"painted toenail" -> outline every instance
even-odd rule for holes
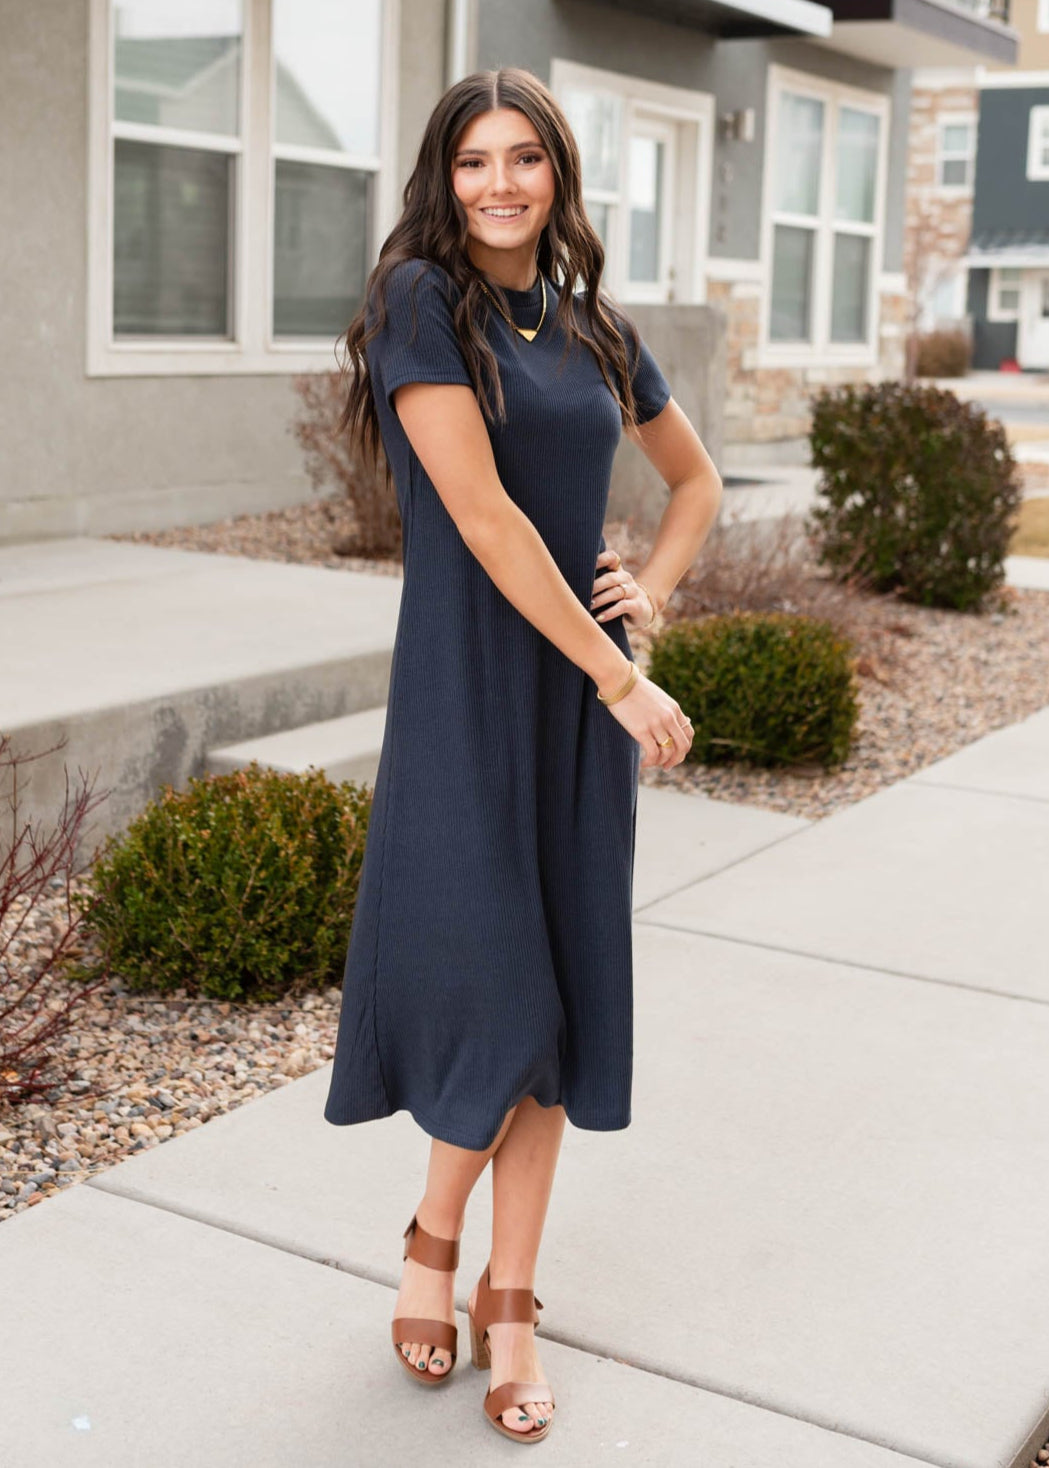
[[[530,1420],[528,1414],[521,1413],[519,1417],[519,1421],[525,1422]]]
[[[422,1370],[426,1370],[426,1362],[420,1360],[416,1362],[418,1369]]]
[[[437,1366],[443,1366],[443,1359],[435,1358],[432,1363],[432,1365]]]

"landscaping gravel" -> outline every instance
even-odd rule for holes
[[[858,734],[846,764],[832,775],[820,770],[771,771],[741,766],[703,767],[685,763],[668,772],[648,768],[641,773],[642,783],[699,792],[717,799],[754,805],[811,819],[822,817],[906,776],[995,729],[1019,720],[1049,704],[1049,593],[1005,589],[999,610],[979,617],[915,607],[892,598],[847,594],[848,629],[860,649],[860,715]],[[352,515],[347,500],[317,498],[303,505],[259,515],[234,517],[207,525],[119,535],[113,539],[392,575],[402,575],[400,560],[378,562],[333,554],[332,541],[352,532]],[[639,570],[645,549],[625,523],[611,522],[605,528],[606,542],[620,552],[626,565]],[[646,671],[649,638],[640,633],[630,635],[640,669]],[[840,616],[846,598],[840,594],[826,613]],[[815,586],[812,597],[817,611],[829,598]],[[789,587],[795,596],[805,593],[796,577]],[[701,573],[705,554],[701,551],[696,570]]]
[[[162,996],[134,992],[113,976],[76,1001],[69,1027],[49,1048],[52,1059],[42,1078],[53,1083],[37,1100],[0,1107],[0,1221],[138,1151],[143,1151],[321,1066],[333,1055],[341,994],[339,986],[305,993],[266,1005],[199,999],[181,990]],[[64,894],[58,890],[49,893],[27,916],[17,945],[9,954],[26,981],[64,923]],[[47,986],[48,1002],[56,1007],[84,987],[70,979],[51,978]],[[91,955],[93,940],[85,935],[79,957]],[[13,909],[5,921],[13,926],[22,914]],[[88,880],[82,876],[74,885],[83,890]]]
[[[70,1029],[53,1046],[55,1084],[38,1102],[0,1109],[0,1221],[138,1151],[158,1145],[326,1063],[333,1055],[341,992],[337,986],[262,1006],[194,999],[182,991],[162,997],[133,993],[114,976],[78,1003]],[[861,710],[857,741],[846,764],[837,772],[682,766],[670,772],[643,771],[641,781],[818,819],[904,777],[982,736],[1049,705],[1049,593],[1009,590],[1002,593],[997,610],[979,617],[913,607],[890,599],[848,594],[847,623],[857,647]],[[113,539],[400,576],[399,559],[380,563],[335,554],[331,542],[352,532],[352,517],[345,501],[318,498],[291,509],[192,527],[117,535]],[[22,945],[26,964],[48,948],[62,919],[61,893],[55,892],[29,914]],[[626,525],[608,524],[605,537],[630,567],[639,568],[642,551]],[[814,581],[794,587],[797,594],[842,615],[842,605]],[[640,668],[647,668],[649,635],[631,634]],[[1049,1443],[1031,1463],[1049,1463]],[[51,984],[56,997],[69,990],[61,979]]]

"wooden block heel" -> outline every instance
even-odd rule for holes
[[[495,1323],[521,1323],[538,1324],[542,1304],[529,1288],[493,1289],[490,1284],[490,1270],[487,1264],[477,1287],[474,1309],[468,1307],[472,1362],[477,1369],[490,1369],[491,1358],[487,1335],[488,1327]],[[504,1436],[522,1443],[536,1442],[546,1437],[552,1425],[552,1416],[542,1428],[534,1426],[525,1432],[506,1427],[501,1414],[511,1407],[529,1402],[549,1401],[556,1406],[549,1383],[510,1381],[488,1391],[482,1405],[486,1418]]]
[[[452,1375],[457,1353],[457,1326],[446,1321],[411,1317],[396,1317],[392,1322],[392,1335],[395,1354],[402,1367],[419,1383],[428,1386],[440,1386]],[[419,1225],[414,1215],[404,1234],[406,1240],[403,1258],[410,1258],[430,1268],[445,1271],[455,1271],[459,1261],[459,1240],[449,1240],[430,1234]],[[430,1371],[428,1364],[423,1371],[412,1365],[399,1348],[406,1341],[415,1341],[448,1350],[450,1357],[449,1369],[439,1374]]]

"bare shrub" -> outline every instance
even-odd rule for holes
[[[736,612],[776,612],[807,616],[827,623],[856,647],[856,671],[862,677],[888,684],[898,660],[900,641],[913,635],[895,598],[869,594],[847,581],[834,580],[818,563],[805,516],[792,514],[747,520],[730,508],[720,516],[691,568],[680,581],[664,613],[665,624],[681,619],[694,620]],[[647,557],[650,538],[631,519],[606,528],[607,537],[621,553],[629,570],[639,570]],[[645,632],[635,635],[644,644]]]
[[[367,466],[348,435],[335,432],[343,404],[344,389],[340,373],[335,372],[304,374],[295,377],[292,384],[301,404],[290,428],[305,455],[306,471],[315,490],[333,484],[343,491],[353,510],[354,527],[350,534],[333,541],[333,549],[340,555],[354,555],[370,559],[398,559],[401,555],[401,521],[395,491],[386,481],[384,462],[381,457],[375,473]]]
[[[940,329],[918,334],[914,346],[915,372],[916,376],[933,378],[964,377],[968,372],[971,364],[972,342],[968,331],[960,329]]]
[[[0,1107],[24,1101],[49,1089],[62,1076],[54,1072],[58,1063],[50,1047],[70,1026],[76,1005],[108,977],[104,971],[95,983],[69,982],[66,972],[81,952],[84,915],[74,900],[90,862],[77,862],[85,820],[109,792],[95,793],[81,770],[73,790],[66,769],[64,802],[51,828],[22,819],[23,767],[64,747],[66,740],[36,753],[15,752],[9,737],[0,732],[0,791],[10,819],[9,835],[4,831],[0,848]],[[50,917],[50,932],[42,943],[32,927],[44,909]]]

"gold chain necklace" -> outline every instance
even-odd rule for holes
[[[503,308],[482,278],[478,276],[480,283],[501,314],[514,330],[530,341],[534,340],[545,319],[547,304],[546,282],[540,271],[539,278],[542,283],[543,302],[541,315],[535,328],[524,328],[517,325],[512,318]]]

